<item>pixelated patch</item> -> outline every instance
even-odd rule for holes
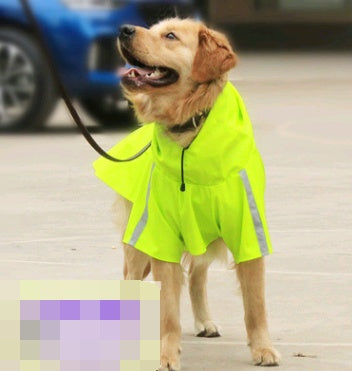
[[[137,370],[146,371],[155,370],[159,367],[160,347],[160,288],[159,283],[135,281],[0,281],[0,298],[2,302],[0,306],[0,370],[13,371],[132,371]]]

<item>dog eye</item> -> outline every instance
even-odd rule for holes
[[[167,34],[166,35],[165,37],[171,40],[176,40],[177,38],[175,34],[171,32]]]

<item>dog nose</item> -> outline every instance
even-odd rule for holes
[[[131,38],[133,37],[136,31],[135,27],[131,25],[129,25],[125,24],[127,25],[122,25],[120,28],[120,33],[119,37],[124,39]]]

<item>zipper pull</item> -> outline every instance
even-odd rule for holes
[[[180,191],[183,192],[186,190],[186,187],[184,179],[184,156],[185,150],[189,147],[182,149],[181,160],[181,182]]]

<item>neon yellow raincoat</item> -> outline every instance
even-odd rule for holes
[[[269,254],[272,250],[265,217],[264,204],[265,173],[260,155],[255,144],[251,124],[241,97],[231,83],[227,83],[222,92],[218,97],[199,133],[188,148],[184,149],[164,134],[162,125],[154,123],[143,126],[132,133],[110,150],[111,155],[121,158],[132,156],[152,140],[152,146],[138,159],[125,163],[115,163],[100,157],[94,164],[96,175],[117,192],[132,202],[133,206],[123,241],[157,259],[170,262],[180,262],[183,253],[187,251],[194,255],[204,254],[209,243],[221,237],[232,253],[236,263],[250,260]]]

